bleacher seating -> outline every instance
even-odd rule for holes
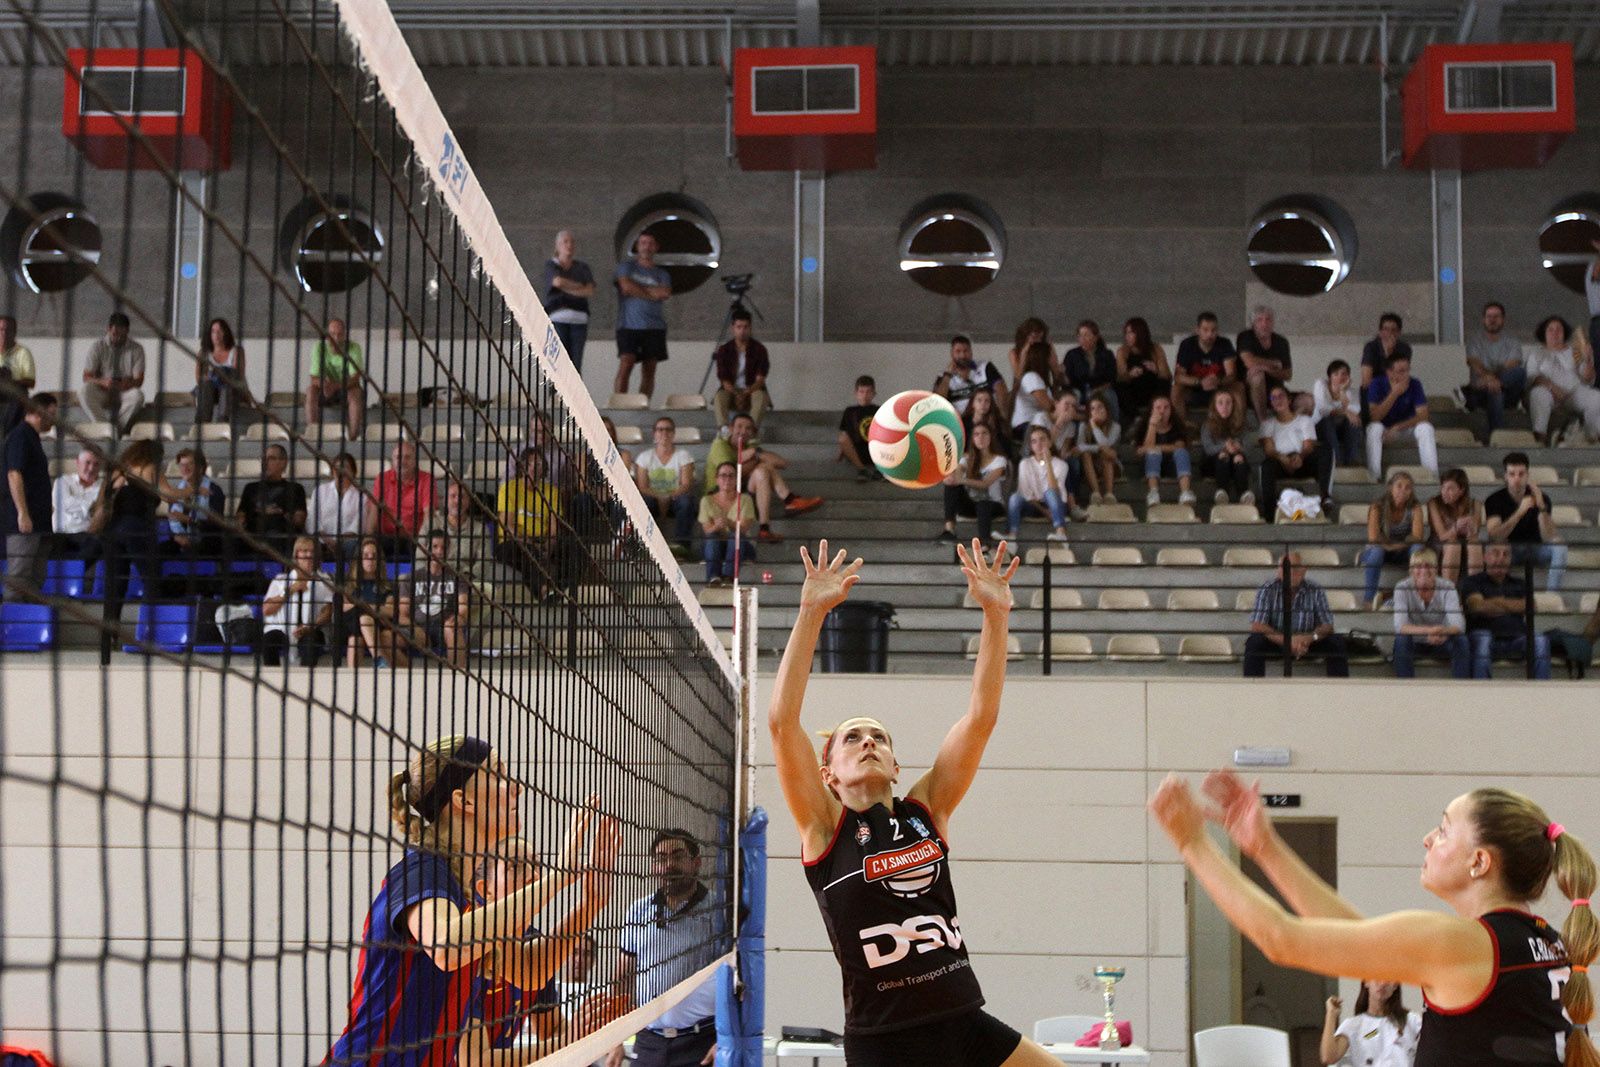
[[[40,652],[48,650],[55,644],[56,626],[56,613],[53,605],[15,601],[0,602],[0,652]]]

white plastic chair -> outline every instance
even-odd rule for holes
[[[1196,1067],[1291,1067],[1290,1042],[1286,1031],[1251,1025],[1227,1025],[1196,1032],[1193,1036]]]
[[[1073,1044],[1091,1028],[1103,1026],[1103,1017],[1090,1015],[1064,1015],[1037,1020],[1034,1025],[1032,1036],[1034,1041],[1040,1044]]]

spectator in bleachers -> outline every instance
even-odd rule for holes
[[[612,277],[618,294],[616,337],[619,365],[613,388],[618,393],[629,392],[633,366],[640,365],[640,391],[648,398],[653,395],[657,364],[668,359],[667,328],[663,305],[672,296],[672,278],[668,271],[654,263],[658,243],[656,237],[646,231],[636,239],[632,255],[618,264]]]
[[[1471,677],[1486,680],[1492,677],[1492,661],[1497,658],[1526,659],[1527,645],[1524,619],[1529,592],[1525,582],[1511,572],[1511,553],[1509,545],[1496,542],[1484,550],[1484,570],[1462,580],[1459,589],[1464,601],[1471,657]],[[1546,681],[1551,677],[1551,645],[1547,635],[1535,633],[1534,638],[1534,677]]]
[[[315,666],[327,648],[328,637],[325,629],[332,620],[334,608],[334,590],[321,571],[317,539],[300,535],[292,541],[290,567],[271,580],[262,603],[262,662],[270,667],[279,665],[284,654],[293,646],[301,665]]]
[[[349,339],[346,323],[335,317],[328,321],[325,336],[314,345],[310,357],[310,378],[305,397],[305,416],[314,433],[321,420],[323,407],[328,405],[339,406],[344,414],[347,438],[357,441],[362,436],[366,411],[363,350],[359,342]]]
[[[102,662],[107,662],[132,575],[136,574],[149,594],[156,590],[159,522],[157,511],[162,499],[162,446],[155,440],[132,441],[122,452],[91,512],[90,532],[99,538],[105,561],[105,589],[102,614],[107,625],[102,634]]]
[[[359,540],[353,564],[340,591],[340,599],[334,619],[334,654],[336,658],[343,653],[347,666],[355,668],[370,656],[379,668],[393,665],[403,667],[407,662],[404,650],[397,647],[393,627],[398,617],[398,595],[396,585],[389,577],[381,545],[376,538],[367,537]]]
[[[1013,437],[1009,423],[1002,413],[1000,406],[993,393],[983,390],[973,394],[971,400],[962,416],[965,434],[969,440],[976,425],[987,425],[990,429],[996,451],[1011,457],[1015,456],[1017,443]]]
[[[1331,502],[1332,457],[1318,448],[1316,426],[1310,416],[1295,412],[1287,388],[1279,382],[1269,390],[1270,411],[1260,430],[1260,440],[1265,454],[1260,469],[1262,487],[1261,512],[1270,521],[1277,506],[1279,480],[1306,477],[1308,473],[1315,473],[1320,499]]]
[[[1481,541],[1484,527],[1484,506],[1472,498],[1470,485],[1466,472],[1459,468],[1452,468],[1443,474],[1438,495],[1428,502],[1426,512],[1429,533],[1428,545],[1439,553],[1441,576],[1453,582],[1458,582],[1464,558],[1466,574],[1475,574],[1483,567],[1484,555]]]
[[[752,336],[752,314],[740,304],[730,312],[731,338],[716,349],[713,356],[719,387],[713,399],[718,425],[725,425],[732,411],[748,412],[759,427],[771,403],[766,383],[770,370],[770,359],[766,346]]]
[[[168,503],[168,541],[172,546],[172,554],[202,559],[213,559],[219,556],[221,548],[221,519],[225,516],[226,498],[223,488],[208,477],[208,460],[198,448],[184,448],[178,452],[175,460],[177,476],[168,484],[180,495]]]
[[[1050,385],[1051,373],[1049,364],[1051,353],[1049,346],[1043,342],[1034,342],[1025,352],[1018,384],[1013,399],[1011,425],[1013,437],[1025,445],[1028,428],[1034,425],[1048,425],[1049,413],[1054,405]]]
[[[1467,339],[1466,360],[1470,379],[1463,392],[1468,410],[1484,410],[1487,419],[1486,443],[1495,430],[1503,426],[1505,409],[1522,405],[1528,381],[1521,343],[1505,332],[1506,319],[1504,305],[1492,300],[1482,309],[1482,329]]]
[[[1009,392],[1001,371],[990,361],[979,362],[975,359],[970,338],[957,334],[950,342],[948,367],[935,381],[932,391],[949,400],[958,414],[966,414],[969,404],[978,392],[987,392],[1003,413],[1010,410]],[[1013,368],[1020,367],[1020,358],[1014,352],[1012,358]],[[1042,323],[1038,323],[1039,328],[1047,335]],[[1019,337],[1023,336],[1019,326]]]
[[[1104,396],[1114,416],[1120,423],[1123,418],[1116,388],[1118,377],[1118,365],[1114,354],[1105,343],[1095,320],[1085,319],[1078,323],[1077,336],[1078,344],[1067,351],[1063,359],[1063,369],[1066,389],[1076,394],[1083,404],[1092,396]]]
[[[1146,417],[1151,401],[1158,395],[1171,395],[1172,375],[1164,349],[1160,344],[1153,341],[1148,323],[1143,317],[1132,317],[1123,326],[1123,342],[1115,354],[1119,408],[1131,421]]]
[[[1179,344],[1171,396],[1173,407],[1184,414],[1191,406],[1209,408],[1212,396],[1219,388],[1234,393],[1235,404],[1242,407],[1244,403],[1244,387],[1238,376],[1236,351],[1231,341],[1219,335],[1218,320],[1214,312],[1204,311],[1197,316],[1195,333],[1188,336]]]
[[[695,484],[695,461],[688,451],[675,443],[676,423],[668,416],[658,416],[653,427],[653,447],[642,452],[636,459],[636,483],[652,515],[665,527],[670,515],[672,523],[673,552],[681,559],[688,558],[699,499]]]
[[[1029,430],[1026,438],[1028,453],[1019,464],[1016,489],[1008,499],[1009,539],[1013,544],[1020,542],[1022,520],[1025,513],[1048,515],[1052,528],[1046,539],[1052,541],[1067,541],[1066,526],[1071,499],[1068,487],[1068,467],[1065,461],[1053,454],[1048,427],[1034,426]]]
[[[864,482],[883,477],[872,461],[867,444],[870,426],[879,406],[875,399],[875,379],[869,375],[860,375],[855,382],[855,402],[842,411],[838,434],[839,457],[855,468],[857,481]]]
[[[329,466],[329,478],[315,488],[311,502],[309,531],[318,538],[327,557],[338,560],[350,558],[358,546],[363,533],[365,502],[358,484],[358,471],[356,458],[348,452],[341,452]]]
[[[1050,363],[1053,368],[1059,364],[1053,345],[1050,340],[1048,325],[1036,317],[1030,317],[1020,322],[1014,333],[1014,343],[1008,353],[1008,360],[1014,383],[1020,380],[1023,364],[1027,350],[1032,344],[1043,343],[1050,347]],[[967,340],[958,336],[957,340]],[[952,340],[952,350],[956,343]],[[967,344],[970,353],[970,340]],[[1002,404],[1003,408],[1009,406]]]
[[[1121,435],[1121,426],[1111,418],[1109,407],[1102,398],[1093,398],[1088,405],[1088,418],[1085,423],[1079,447],[1082,456],[1084,477],[1090,489],[1090,502],[1094,504],[1115,502],[1115,486],[1120,463],[1117,451]]]
[[[1068,480],[1071,496],[1080,501],[1083,465],[1079,446],[1084,426],[1080,407],[1077,397],[1069,391],[1057,397],[1051,414],[1050,431],[1053,452],[1068,464]]]
[[[558,569],[561,521],[564,511],[560,490],[548,479],[548,472],[543,455],[534,448],[525,448],[521,455],[521,476],[507,481],[500,486],[497,495],[499,534],[493,557],[522,574],[530,589],[542,597],[548,592]],[[430,541],[440,531],[430,531]]]
[[[367,502],[364,533],[377,536],[383,541],[386,557],[392,559],[410,558],[416,533],[428,523],[437,507],[436,485],[433,475],[419,469],[415,442],[403,438],[396,441],[391,450],[391,467],[380,474],[373,487],[372,499]]]
[[[1148,490],[1146,500],[1149,505],[1160,504],[1159,482],[1163,475],[1176,477],[1180,485],[1179,504],[1194,504],[1196,499],[1191,487],[1191,460],[1188,452],[1190,432],[1184,420],[1169,399],[1157,398],[1152,404],[1142,444],[1137,451],[1143,458],[1144,473]]]
[[[1450,661],[1453,678],[1464,679],[1471,677],[1471,654],[1465,633],[1466,624],[1458,592],[1453,583],[1438,576],[1438,558],[1432,550],[1422,549],[1410,557],[1409,576],[1396,586],[1392,607],[1395,637],[1394,664],[1396,678],[1415,677],[1414,662],[1418,654]]]
[[[247,552],[287,554],[296,538],[305,533],[307,512],[306,494],[302,486],[286,477],[289,461],[286,448],[280,444],[268,444],[263,454],[261,479],[245,486],[240,496],[238,515],[244,532],[260,544],[247,545]]]
[[[1266,657],[1285,651],[1283,571],[1286,563],[1289,576],[1290,630],[1286,652],[1297,661],[1310,654],[1323,656],[1326,677],[1348,677],[1349,669],[1344,637],[1334,632],[1334,620],[1325,594],[1320,585],[1306,577],[1307,568],[1299,553],[1289,552],[1280,558],[1277,576],[1267,581],[1258,589],[1250,620],[1250,633],[1245,642],[1243,656],[1243,677],[1264,677]]]
[[[705,488],[707,492],[714,490],[715,472],[723,462],[736,462],[742,467],[743,489],[754,497],[759,525],[757,540],[764,543],[778,543],[783,539],[770,528],[771,499],[776,495],[782,504],[784,516],[795,516],[815,509],[825,503],[822,497],[803,497],[794,493],[781,472],[789,466],[786,458],[760,446],[756,439],[755,424],[748,414],[736,413],[730,419],[728,438],[719,437],[711,446],[707,462],[708,475]]]
[[[545,262],[541,281],[542,303],[559,339],[571,358],[574,368],[581,373],[589,319],[589,299],[596,292],[596,283],[590,265],[575,258],[576,245],[573,233],[565,229],[558,232],[554,241],[554,256]]]
[[[197,424],[214,421],[231,422],[241,402],[248,399],[244,348],[239,345],[228,321],[221,317],[210,320],[205,335],[201,338],[195,367],[196,383],[194,391]]]
[[[1424,546],[1426,533],[1424,509],[1417,500],[1414,479],[1407,472],[1395,471],[1389,478],[1381,495],[1369,505],[1367,519],[1367,544],[1360,553],[1359,562],[1365,569],[1364,603],[1377,611],[1380,605],[1378,592],[1382,569],[1385,564],[1404,564]]]
[[[430,534],[428,544],[429,559],[427,567],[414,569],[407,582],[402,583],[399,609],[401,625],[412,633],[416,645],[444,658],[452,666],[464,669],[466,662],[467,621],[469,614],[469,587],[467,581],[447,572],[444,562],[449,552],[448,535],[440,531]]]
[[[424,546],[433,533],[442,532],[448,536],[447,570],[466,578],[476,573],[478,565],[493,556],[487,549],[490,538],[484,526],[481,506],[470,488],[456,478],[448,478],[446,485],[443,508],[434,515],[418,538],[415,567],[426,567]]]
[[[987,540],[994,534],[993,520],[1005,509],[1006,499],[1005,490],[1011,463],[1006,455],[996,449],[992,432],[986,424],[978,423],[968,439],[966,450],[956,467],[943,483],[944,526],[936,540],[941,543],[956,544],[955,521],[958,515],[976,517],[979,538]]]
[[[1559,316],[1550,316],[1540,323],[1535,336],[1541,343],[1529,359],[1527,373],[1530,383],[1528,401],[1534,433],[1541,444],[1552,444],[1549,428],[1553,412],[1568,412],[1581,417],[1588,444],[1600,437],[1600,389],[1595,388],[1596,371],[1593,351],[1583,333],[1574,333],[1569,324]]]
[[[1366,457],[1369,470],[1374,480],[1382,478],[1384,448],[1386,444],[1410,439],[1416,443],[1422,466],[1434,474],[1438,473],[1437,447],[1423,384],[1410,375],[1410,354],[1398,354],[1389,359],[1385,373],[1372,381],[1366,389],[1369,413],[1366,435]]]
[[[520,475],[522,450],[529,447],[539,451],[544,461],[547,477],[565,493],[572,491],[577,479],[577,472],[557,437],[549,416],[542,410],[534,409],[529,416],[528,436],[522,447],[508,457],[506,478],[513,479]]]
[[[75,470],[64,473],[55,479],[53,491],[53,514],[54,550],[57,555],[74,558],[97,559],[100,554],[99,540],[89,530],[93,507],[102,490],[100,453],[86,445],[78,451]]]
[[[1586,299],[1589,316],[1588,331],[1591,352],[1600,352],[1600,254],[1595,260],[1585,275],[1585,285]],[[1590,241],[1593,247],[1600,253],[1600,238]]]
[[[1245,382],[1249,404],[1263,426],[1267,423],[1272,414],[1270,391],[1274,385],[1286,385],[1293,373],[1289,340],[1275,332],[1275,315],[1271,307],[1259,304],[1252,311],[1251,327],[1239,333],[1236,344],[1241,374]]]
[[[1202,474],[1211,477],[1217,484],[1213,503],[1241,502],[1249,505],[1255,502],[1251,464],[1243,440],[1245,412],[1242,406],[1236,404],[1233,394],[1224,390],[1213,392],[1211,406],[1202,425],[1200,437]]]
[[[1491,494],[1484,502],[1488,540],[1492,543],[1509,543],[1513,562],[1520,567],[1530,557],[1537,565],[1548,567],[1546,590],[1559,590],[1568,558],[1568,546],[1561,543],[1552,515],[1552,504],[1548,494],[1529,478],[1529,458],[1524,452],[1510,452],[1503,459],[1504,487]]]
[[[1337,358],[1327,365],[1324,378],[1314,383],[1312,392],[1313,404],[1312,417],[1316,424],[1319,446],[1327,452],[1335,466],[1355,464],[1362,435],[1362,406],[1356,390],[1351,386],[1351,372],[1348,363]],[[1329,510],[1330,502],[1324,501],[1324,511]]]
[[[31,393],[36,384],[36,370],[35,361],[30,349],[18,341],[18,321],[13,315],[0,315],[0,367],[10,374],[12,382],[24,394]]]
[[[715,471],[716,489],[699,497],[698,518],[703,535],[703,551],[706,584],[713,587],[729,584],[738,576],[737,559],[739,564],[754,558],[754,548],[746,534],[756,522],[755,503],[748,494],[739,492],[736,486],[737,466],[732,462],[722,462]]]
[[[80,393],[80,404],[90,419],[111,422],[114,434],[125,434],[144,405],[145,354],[141,344],[130,339],[130,320],[125,313],[115,312],[109,317],[106,335],[95,341],[89,352]]]
[[[1401,338],[1403,323],[1401,317],[1393,312],[1385,312],[1380,317],[1377,335],[1366,343],[1363,349],[1360,367],[1361,394],[1364,398],[1372,382],[1383,377],[1391,361],[1397,358],[1412,359],[1412,347]]]
[[[54,427],[58,404],[55,395],[44,392],[24,402],[27,410],[21,422],[6,435],[0,458],[7,490],[0,499],[0,530],[5,536],[6,564],[5,581],[7,597],[22,593],[36,593],[43,587],[52,532],[52,484],[48,459],[40,437]]]

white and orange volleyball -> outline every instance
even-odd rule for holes
[[[948,400],[928,391],[912,390],[896,394],[879,408],[869,428],[867,445],[871,459],[887,480],[905,488],[920,489],[939,485],[955,468],[965,448],[962,420]]]

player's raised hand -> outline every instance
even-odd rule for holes
[[[1202,785],[1202,791],[1211,803],[1206,813],[1208,818],[1222,826],[1244,855],[1256,859],[1270,842],[1273,831],[1261,798],[1259,781],[1248,785],[1230,769],[1220,769],[1207,775]]]
[[[1204,835],[1205,816],[1195,799],[1186,780],[1175,774],[1169,774],[1148,802],[1149,810],[1180,852],[1198,842]]]
[[[557,870],[568,880],[575,879],[586,866],[585,855],[592,855],[590,837],[598,815],[599,799],[598,794],[590,794],[584,803],[574,811],[568,833],[557,862]]]
[[[957,550],[962,572],[966,575],[971,596],[987,612],[993,610],[1009,611],[1012,601],[1009,583],[1019,565],[1019,558],[1012,557],[1006,566],[1007,543],[1002,541],[998,544],[991,560],[987,559],[980,539],[973,538],[970,549],[958,543]]]
[[[801,594],[801,606],[826,612],[844,602],[850,590],[859,580],[859,571],[864,561],[859,556],[846,566],[845,561],[847,554],[842,548],[829,561],[827,539],[822,539],[819,544],[815,563],[806,548],[802,546],[800,552],[806,575]]]

